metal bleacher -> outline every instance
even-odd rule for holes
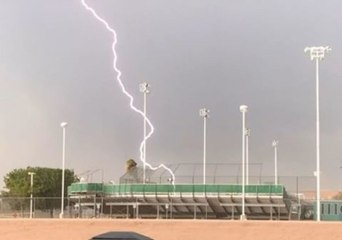
[[[68,194],[72,202],[89,206],[92,202],[95,207],[101,205],[101,213],[107,214],[111,217],[142,218],[211,218],[237,219],[240,217],[242,208],[242,186],[238,184],[171,184],[113,184],[91,183],[73,183],[68,189]],[[246,185],[245,190],[245,211],[248,219],[289,219],[289,204],[286,199],[286,192],[283,185],[279,185],[262,184],[260,185]]]

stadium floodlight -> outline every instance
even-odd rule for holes
[[[206,182],[206,141],[207,135],[206,137],[207,127],[207,119],[209,116],[209,114],[210,110],[205,108],[201,108],[203,109],[200,109],[199,114],[204,119],[203,136],[203,183],[205,186]]]
[[[240,220],[246,220],[245,209],[245,166],[246,158],[245,154],[246,152],[245,147],[247,130],[246,127],[246,121],[245,116],[248,111],[248,106],[244,105],[241,105],[240,107],[240,111],[242,114],[242,213],[240,217]]]
[[[321,175],[320,168],[320,123],[319,102],[319,61],[324,59],[325,55],[325,53],[330,52],[332,49],[328,46],[320,46],[318,47],[306,47],[304,50],[305,53],[309,52],[310,56],[310,59],[316,61],[316,171],[313,173],[315,174],[317,183],[316,184],[316,202],[317,206],[316,210],[317,216],[317,221],[320,221],[321,210],[319,209],[321,208],[320,203],[320,173]]]
[[[272,141],[272,145],[274,149],[274,178],[275,176],[274,184],[277,185],[278,183],[278,168],[277,164],[278,166],[277,155],[277,149],[279,142],[280,141],[274,140]]]
[[[66,128],[68,124],[67,122],[63,122],[59,125],[61,126],[63,130],[62,147],[62,181],[61,198],[61,211],[59,217],[59,218],[63,218],[64,212],[64,192],[65,186],[64,188],[65,182],[65,148]]]
[[[143,182],[145,185],[146,181],[146,143],[146,137],[147,131],[146,127],[147,127],[146,117],[144,117],[144,123],[143,132],[144,136],[143,151]],[[148,83],[144,82],[144,83],[139,84],[139,89],[141,93],[143,93],[144,98],[143,102],[144,106],[143,105],[144,116],[146,116],[146,110],[147,94],[151,93],[150,92],[150,86]]]
[[[33,215],[33,176],[36,174],[33,172],[28,172],[28,175],[30,175],[30,219],[32,219]]]
[[[250,166],[249,161],[249,139],[251,131],[249,128],[246,128],[246,185],[249,185],[249,164]]]

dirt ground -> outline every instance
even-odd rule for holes
[[[210,239],[269,240],[296,239],[307,240],[330,239],[342,239],[342,223],[336,222],[323,222],[319,223],[313,222],[279,221],[249,221],[213,220],[103,220],[93,219],[85,220],[67,219],[63,220],[55,219],[0,219],[0,240],[12,239],[28,240],[59,240],[63,239],[74,240],[86,240],[96,235],[109,231],[134,231],[148,236],[154,239],[168,240],[183,239]]]

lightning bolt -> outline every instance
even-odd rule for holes
[[[163,164],[158,165],[160,166],[154,167],[146,161],[143,151],[144,146],[146,142],[152,135],[154,131],[154,128],[151,122],[144,113],[144,112],[137,108],[134,104],[134,99],[132,95],[127,91],[121,79],[122,72],[118,69],[117,64],[117,59],[118,59],[116,51],[117,38],[117,34],[115,30],[102,18],[97,14],[95,10],[88,5],[84,0],[80,0],[85,9],[91,13],[98,21],[104,25],[107,30],[112,34],[113,40],[112,44],[113,62],[112,66],[114,70],[117,74],[116,79],[122,91],[129,99],[129,104],[131,109],[142,116],[149,126],[150,130],[146,136],[141,143],[139,148],[140,152],[140,159],[146,166],[152,170],[157,170],[162,168],[169,172],[172,177],[171,182],[174,186],[175,180],[175,175],[172,170]]]

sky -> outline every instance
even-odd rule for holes
[[[332,50],[320,64],[321,152],[322,189],[341,189],[341,162],[342,110],[338,107],[342,100],[341,66],[342,62],[341,1],[305,0],[274,1],[184,0],[167,1],[163,0],[86,0],[117,32],[118,68],[123,72],[122,79],[140,109],[143,105],[143,97],[138,88],[139,83],[148,82],[151,86],[151,93],[147,99],[147,113],[155,127],[155,133],[147,143],[147,161],[154,164],[202,163],[203,137],[203,120],[199,115],[199,109],[203,107],[210,109],[207,130],[207,163],[241,164],[241,121],[240,104],[248,105],[247,125],[251,130],[249,145],[249,162],[261,164],[263,176],[273,176],[274,169],[272,139],[279,139],[278,158],[279,176],[313,176],[316,167],[315,142],[316,133],[315,100],[315,65],[304,52],[306,46],[331,46]],[[82,7],[80,0],[45,1],[41,0],[0,0],[0,157],[1,161],[0,178],[13,169],[33,166],[62,168],[62,135],[61,122],[68,122],[66,144],[66,167],[73,169],[78,174],[93,170],[92,180],[104,179],[117,181],[124,172],[125,161],[132,157],[139,163],[139,146],[143,136],[143,118],[129,109],[129,101],[121,92],[115,80],[116,75],[112,68],[112,35]]]

